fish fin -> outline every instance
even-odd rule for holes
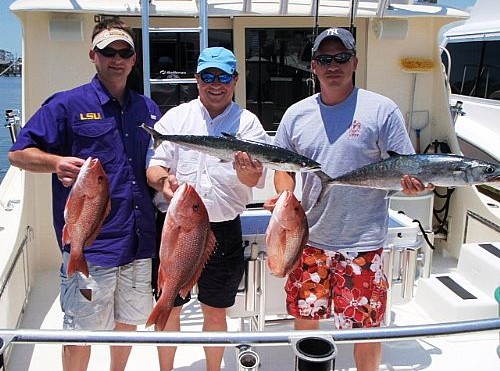
[[[142,128],[146,131],[152,136],[153,140],[153,146],[155,150],[158,146],[160,146],[163,140],[161,137],[161,134],[152,128],[143,123],[139,126]]]
[[[161,296],[163,285],[165,279],[165,275],[164,271],[161,267],[161,264],[158,269],[158,276],[157,281],[158,293],[159,297]]]
[[[92,233],[86,240],[84,246],[87,247],[93,244],[93,243],[99,234],[102,228],[102,226],[111,209],[111,202],[109,199],[108,201],[101,217],[99,222],[95,227]]]
[[[388,157],[394,157],[403,156],[397,152],[390,150],[388,152],[387,150],[387,154],[390,156]]]
[[[237,139],[237,136],[234,134],[229,133],[225,132],[221,132],[221,136],[227,139]]]
[[[204,268],[206,263],[209,259],[215,248],[217,243],[213,230],[209,229],[206,239],[205,245],[202,256],[200,260],[200,264],[196,267],[196,270],[189,281],[183,286],[179,292],[179,295],[184,298],[186,297],[188,292],[192,289],[198,280]]]
[[[160,296],[160,301],[156,304],[151,313],[146,323],[145,328],[155,324],[156,330],[163,331],[165,328],[172,309],[172,305],[163,306],[160,302],[161,298]]]
[[[81,253],[76,252],[78,251],[71,251],[70,254],[70,258],[68,264],[67,272],[67,276],[70,277],[77,271],[81,272],[83,274],[87,277],[89,277],[89,272],[87,263],[83,254],[83,252]]]
[[[156,325],[157,330],[163,330],[165,327],[173,306],[174,298],[176,294],[172,292],[163,292],[163,284],[165,283],[166,275],[165,269],[161,265],[158,269],[158,292],[159,298],[154,307],[147,321],[146,328],[154,324]]]
[[[330,190],[334,184],[333,179],[321,170],[315,172],[316,175],[320,178],[321,182],[321,190],[319,195],[316,201],[315,205],[318,205]]]
[[[63,246],[69,244],[71,241],[70,233],[69,232],[69,228],[67,224],[65,224],[63,228],[62,235],[62,244]]]

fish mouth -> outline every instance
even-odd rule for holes
[[[174,199],[175,197],[177,198],[179,203],[183,203],[186,200],[193,196],[194,193],[196,192],[194,188],[187,183],[184,183],[176,190],[174,194]]]
[[[100,159],[96,158],[89,157],[89,167],[92,168],[96,166],[99,162],[99,160]]]
[[[284,196],[280,196],[283,197],[283,206],[286,207],[289,205],[292,200],[293,193],[287,190],[283,190]]]
[[[79,174],[78,176],[82,176],[95,166],[98,160],[94,158],[90,157],[88,157],[80,169]]]

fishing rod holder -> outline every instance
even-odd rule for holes
[[[249,345],[244,344],[237,347],[238,348],[237,359],[238,371],[257,371],[260,366],[260,358],[258,354],[254,351],[253,351]]]
[[[335,360],[337,353],[337,347],[332,336],[324,335],[325,336],[318,335],[320,336],[300,337],[291,337],[290,340],[292,346],[296,357],[295,360],[295,371],[333,371],[335,367]]]
[[[9,132],[11,137],[12,144],[16,142],[18,133],[21,128],[21,124],[20,111],[16,109],[12,110],[13,109],[8,109],[6,110],[5,111],[5,118],[6,122],[5,127],[9,128]]]
[[[459,116],[463,116],[466,114],[463,110],[463,102],[461,101],[456,101],[455,105],[450,106],[450,111],[452,118],[453,123],[455,124],[457,119]]]

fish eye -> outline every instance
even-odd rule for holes
[[[495,168],[493,166],[489,166],[485,168],[485,173],[490,174],[494,173],[495,172]]]
[[[194,204],[193,207],[193,211],[197,212],[200,208],[200,205],[198,204]]]

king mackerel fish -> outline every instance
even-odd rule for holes
[[[164,140],[217,157],[225,161],[233,161],[235,152],[240,151],[247,152],[252,158],[260,161],[262,165],[271,169],[283,171],[298,172],[315,172],[321,170],[320,164],[306,157],[289,150],[269,144],[252,141],[239,139],[229,134],[224,134],[220,136],[184,135],[163,135],[144,124],[140,126],[149,133],[153,138],[155,148]]]
[[[436,186],[447,187],[459,187],[500,181],[500,165],[452,154],[424,154],[402,155],[392,152],[388,152],[389,158],[359,168],[337,177],[333,178],[321,171],[316,173],[320,178],[323,184],[322,193],[326,193],[331,186],[348,186],[373,188],[385,190],[391,193],[402,190],[401,179],[406,174],[416,177],[425,184],[431,183]]]

